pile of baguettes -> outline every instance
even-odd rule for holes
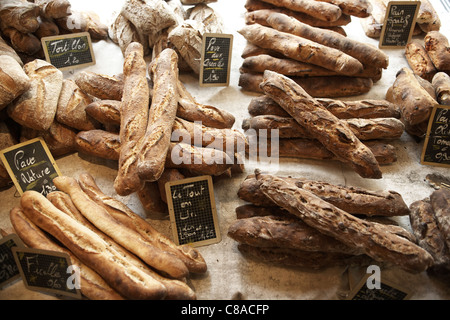
[[[337,160],[349,166],[363,178],[378,179],[382,177],[380,166],[390,164],[396,161],[395,147],[387,142],[401,137],[405,128],[400,118],[400,110],[397,105],[384,100],[343,101],[326,98],[315,98],[308,94],[297,82],[286,76],[273,71],[265,70],[260,86],[263,91],[263,96],[253,98],[248,107],[251,117],[244,120],[242,125],[249,140],[265,135],[268,141],[266,153],[271,156],[324,160]],[[274,134],[278,136],[277,145],[273,143],[271,138]],[[261,138],[257,147],[261,148]]]
[[[372,38],[380,38],[384,22],[386,16],[386,12],[389,2],[388,0],[370,0],[372,9],[368,16],[360,19],[361,25],[366,35]],[[438,14],[432,4],[430,0],[420,1],[420,5],[417,16],[415,27],[413,31],[413,35],[419,35],[433,31],[439,31],[441,27],[441,22]]]
[[[121,9],[109,27],[109,37],[118,44],[124,54],[126,49],[131,42],[138,42],[143,45],[145,56],[150,55],[154,58],[164,49],[169,47],[175,50],[179,56],[179,68],[181,72],[189,72],[200,73],[201,54],[203,37],[204,33],[223,33],[223,22],[221,18],[209,4],[218,0],[151,0],[147,1],[133,0],[125,0]]]
[[[387,55],[376,47],[347,37],[343,29],[351,20],[351,16],[362,17],[367,17],[371,9],[370,2],[365,0],[355,1],[324,1],[304,0],[298,1],[276,0],[247,0],[245,6],[247,10],[245,18],[246,25],[238,31],[247,41],[247,45],[242,54],[243,60],[239,84],[243,89],[256,92],[261,92],[259,85],[262,81],[262,74],[264,70],[271,70],[288,76],[297,82],[311,95],[315,97],[330,98],[358,95],[368,92],[372,87],[374,82],[378,81],[382,75],[382,70],[388,68],[389,60]]]
[[[404,202],[401,195],[394,191],[376,191],[306,179],[264,174],[257,170],[254,175],[248,176],[239,187],[238,196],[247,203],[236,208],[237,220],[228,228],[228,235],[238,243],[238,247],[241,252],[260,261],[290,266],[318,269],[336,266],[356,265],[360,266],[377,265],[381,267],[398,267],[410,273],[417,273],[434,268],[449,267],[448,237],[449,233],[449,212],[450,190],[438,190],[430,201],[423,205],[415,204],[409,208]],[[389,218],[410,215],[413,222],[413,234]],[[425,204],[435,207],[436,222],[425,208]]]
[[[102,23],[97,15],[91,12],[77,11],[72,9],[69,0],[36,0],[32,1],[14,0],[2,0],[0,3],[0,33],[9,43],[20,56],[24,63],[31,61],[37,58],[44,59],[44,52],[41,43],[41,38],[63,34],[82,32],[88,32],[93,40],[105,40],[108,36],[108,27]]]
[[[63,73],[45,61],[37,59],[22,66],[7,54],[0,55],[1,77],[15,80],[1,88],[0,96],[5,132],[2,136],[2,149],[18,142],[42,136],[54,157],[76,152],[119,161],[118,174],[114,186],[118,194],[123,196],[137,192],[146,210],[165,213],[167,209],[164,187],[165,181],[206,174],[214,176],[229,175],[235,170],[242,170],[243,161],[235,161],[239,155],[235,153],[238,147],[246,144],[246,138],[240,131],[231,129],[235,121],[234,115],[213,106],[200,104],[192,97],[178,78],[178,54],[171,48],[164,49],[148,66],[144,58],[142,45],[134,41],[127,49],[122,74],[114,77],[86,71],[79,72],[74,79],[63,79]],[[4,168],[2,176],[5,183],[12,181]]]
[[[135,213],[122,202],[103,193],[92,176],[84,173],[77,179],[61,175],[53,180],[59,191],[50,192],[46,197],[37,191],[26,191],[21,197],[19,205],[11,209],[10,218],[14,231],[28,247],[65,253],[69,255],[71,263],[79,268],[80,281],[79,288],[83,296],[91,300],[156,299],[176,299],[189,300],[196,299],[195,291],[185,282],[191,273],[205,273],[207,269],[206,262],[197,250],[187,245],[178,246],[167,237],[153,228],[148,222]]]

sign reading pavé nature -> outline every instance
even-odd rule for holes
[[[13,146],[0,151],[0,157],[3,163],[15,185],[18,191],[21,195],[28,190],[33,190],[39,192],[45,196],[49,193],[56,190],[56,188],[53,183],[53,179],[61,174],[47,146],[42,138],[39,137]]]
[[[62,70],[66,69],[83,67],[95,64],[95,57],[93,52],[91,39],[89,32],[84,32],[80,33],[76,33],[42,38],[41,40],[47,62]]]
[[[441,166],[450,166],[450,106],[439,105],[434,107],[430,117],[429,123],[422,153],[421,160],[422,164]]]
[[[203,38],[202,53],[200,75],[200,86],[226,86],[229,84],[231,55],[232,49],[233,37],[232,35],[222,34],[206,33]]]
[[[195,246],[203,245],[220,242],[220,234],[217,221],[217,216],[211,176],[200,176],[166,183],[166,191],[170,217],[175,241],[178,245],[187,244],[191,244]]]
[[[420,5],[420,1],[392,1],[388,3],[386,14],[381,33],[379,45],[380,48],[404,48],[411,38],[414,28],[417,15]]]

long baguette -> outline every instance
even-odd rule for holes
[[[134,42],[127,47],[123,69],[124,79],[123,93],[121,107],[120,140],[121,144],[118,173],[114,183],[114,188],[118,194],[124,196],[135,192],[143,187],[143,183],[139,177],[137,168],[140,149],[139,141],[145,134],[148,121],[149,97],[149,88],[146,75],[147,70],[147,66],[144,58],[143,47],[140,43]]]
[[[22,195],[20,203],[25,215],[41,229],[51,234],[56,238],[82,261],[102,276],[109,285],[115,289],[121,294],[130,299],[161,299],[165,297],[167,293],[167,289],[161,283],[130,263],[104,241],[94,232],[81,224],[61,211],[51,204],[51,202],[38,192],[32,191],[27,191]]]
[[[176,256],[184,262],[188,268],[190,272],[201,273],[206,272],[207,267],[206,263],[200,253],[195,249],[188,245],[178,246],[166,236],[159,232],[146,221],[135,213],[123,203],[107,195],[100,189],[91,175],[85,173],[79,176],[79,183],[84,192],[93,200],[107,210],[115,218],[132,229],[136,231],[142,236],[157,247]]]
[[[278,7],[283,7],[294,11],[301,12],[305,13],[317,19],[327,21],[334,21],[338,19],[342,15],[342,11],[339,7],[332,4],[319,1],[303,0],[261,0]]]
[[[187,268],[182,261],[173,255],[162,250],[150,243],[134,230],[131,229],[110,215],[107,210],[96,203],[82,190],[78,182],[73,178],[65,176],[58,176],[53,181],[56,187],[60,190],[67,193],[71,196],[73,202],[80,212],[94,225],[113,239],[119,244],[133,253],[155,269],[174,278],[182,278],[187,276],[188,272]]]
[[[195,292],[184,282],[180,280],[166,278],[157,273],[140,259],[121,246],[110,237],[106,235],[85,218],[75,206],[71,198],[67,193],[60,191],[55,191],[48,194],[47,197],[55,207],[71,217],[94,232],[112,248],[120,254],[125,259],[130,263],[152,277],[160,281],[167,288],[167,293],[164,299],[171,300],[179,299],[186,300],[191,300],[196,299]]]
[[[264,194],[286,210],[302,219],[305,223],[334,238],[350,246],[362,248],[367,255],[378,261],[391,263],[411,273],[419,273],[424,271],[434,264],[432,256],[425,250],[403,237],[393,234],[390,229],[378,223],[370,222],[355,217],[323,200],[311,193],[275,176],[262,174],[257,171],[256,178],[261,181],[261,189]]]
[[[174,125],[178,104],[178,58],[177,54],[173,49],[167,48],[158,55],[149,67],[149,72],[152,76],[154,86],[149,115],[148,123],[145,134],[140,145],[140,149],[137,155],[138,159],[137,171],[140,179],[144,181],[157,181],[164,170],[165,159],[169,150],[173,123]]]
[[[358,139],[345,123],[332,114],[318,102],[308,94],[298,85],[293,81],[286,77],[267,70],[264,74],[264,81],[261,85],[266,94],[276,101],[300,124],[305,127],[329,150],[334,153],[337,157],[350,164],[358,174],[365,178],[369,178],[380,179],[382,175],[377,161],[371,150]]]
[[[353,76],[363,71],[363,65],[356,59],[346,54],[341,51],[312,41],[298,36],[278,31],[270,27],[266,27],[261,25],[254,24],[242,27],[239,32],[248,41],[260,47],[277,51],[287,57],[292,59],[317,65],[330,70],[335,71],[343,75]]]
[[[68,254],[72,263],[80,268],[80,287],[81,293],[89,299],[94,300],[123,300],[124,298],[120,295],[106,283],[100,275],[80,261],[72,252],[61,246],[52,240],[28,218],[24,214],[21,208],[15,206],[10,212],[10,219],[13,227],[18,236],[23,240],[26,245],[32,248],[61,252]]]

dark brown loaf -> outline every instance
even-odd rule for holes
[[[176,116],[178,104],[178,58],[177,54],[174,50],[167,48],[161,52],[159,56],[153,61],[149,67],[149,74],[151,75],[153,86],[153,92],[145,135],[142,138],[139,148],[137,170],[139,178],[144,181],[157,181],[164,170],[166,158],[170,145],[172,130]]]
[[[378,261],[391,263],[411,273],[419,273],[424,271],[434,263],[432,256],[426,251],[407,239],[392,233],[389,229],[378,223],[370,222],[357,218],[319,198],[311,193],[288,182],[271,175],[264,175],[257,173],[256,178],[262,182],[260,190],[280,206],[302,219],[306,223],[323,233],[333,237],[352,247],[359,247],[369,256]]]
[[[14,28],[10,28],[2,29],[2,33],[6,36],[5,37],[9,38],[11,45],[17,52],[34,57],[35,55],[40,58],[44,58],[42,53],[43,53],[42,49],[41,42],[33,33],[25,33],[21,32]]]
[[[46,250],[65,253],[69,255],[72,264],[77,265],[80,269],[80,290],[83,295],[92,300],[123,300],[123,298],[113,289],[93,270],[80,261],[73,253],[57,244],[52,240],[28,218],[24,214],[21,208],[15,206],[10,212],[10,219],[16,233],[27,246],[35,249]]]
[[[143,187],[143,183],[140,179],[138,173],[138,159],[141,149],[140,140],[144,137],[148,121],[149,107],[150,100],[148,82],[146,77],[147,67],[146,63],[144,59],[143,47],[140,43],[134,42],[128,46],[123,67],[124,81],[122,102],[120,107],[121,119],[119,136],[121,145],[120,152],[118,173],[114,183],[114,188],[119,195],[128,195],[139,190]]]
[[[351,214],[371,216],[403,216],[409,214],[409,209],[402,197],[398,192],[380,190],[376,191],[363,188],[333,184],[322,181],[317,181],[300,178],[296,178],[280,177],[285,179],[296,186],[314,194],[322,199]],[[253,175],[249,175],[242,183],[238,191],[239,198],[260,206],[274,206],[274,202],[264,196],[260,189],[261,182],[256,179]]]
[[[42,60],[37,59],[24,65],[24,70],[31,80],[31,84],[30,88],[11,104],[8,107],[8,113],[11,118],[21,125],[37,130],[44,131],[49,129],[54,120],[56,113],[58,100],[62,86],[63,78],[62,72],[47,62]]]
[[[269,3],[278,7],[283,7],[294,11],[301,12],[305,13],[319,20],[330,21],[334,21],[338,19],[342,15],[342,11],[339,7],[329,3],[319,1],[299,0],[262,0],[265,2]]]
[[[413,202],[410,206],[410,211],[409,218],[412,230],[417,240],[417,244],[429,252],[433,257],[435,262],[434,267],[450,267],[450,253],[445,241],[445,237],[439,229],[433,209],[429,199],[424,199]]]
[[[120,140],[118,134],[112,133],[102,130],[90,130],[88,131],[82,131],[78,132],[75,139],[76,149],[78,152],[94,156],[105,159],[117,160],[118,162],[120,155]]]
[[[441,233],[445,240],[447,247],[450,248],[450,189],[442,188],[434,191],[430,196],[430,202],[432,206],[435,216],[438,227]]]
[[[171,240],[158,231],[146,221],[135,213],[123,203],[107,195],[100,189],[91,175],[87,174],[82,174],[79,179],[80,186],[87,195],[98,204],[105,208],[115,218],[125,225],[134,230],[158,248],[175,256],[181,260],[188,268],[190,272],[198,273],[202,273],[206,272],[207,267],[206,263],[200,253],[195,249],[187,245],[178,246]]]
[[[32,33],[36,31],[39,27],[39,23],[37,19],[40,13],[40,8],[36,4],[25,1],[19,0],[2,0],[0,4],[0,23],[1,29],[4,29],[10,27],[14,28],[23,33]]]
[[[40,228],[51,234],[56,238],[84,263],[102,276],[109,285],[115,289],[121,294],[130,299],[161,299],[166,296],[167,290],[161,283],[143,271],[133,265],[120,255],[119,252],[112,248],[94,232],[61,211],[51,204],[51,202],[42,195],[33,191],[27,191],[22,195],[20,203],[26,216]]]
[[[267,247],[265,248],[275,247],[300,250],[312,252],[336,252],[355,255],[362,254],[362,250],[358,248],[349,247],[331,237],[325,235],[318,231],[314,228],[309,226],[296,217],[292,217],[284,216],[259,216],[237,220],[231,224],[226,234],[237,242],[257,247]]]
[[[446,105],[450,105],[450,77],[447,73],[443,72],[439,72],[433,77],[432,82],[432,84],[435,90],[436,94],[436,98],[439,103],[439,104]]]
[[[123,89],[124,84],[122,80],[110,76],[97,73],[89,71],[82,71],[76,74],[75,80],[76,84],[86,93],[100,99],[105,100],[116,100],[120,101],[122,99]]]
[[[399,119],[401,115],[399,106],[384,99],[374,99],[352,100],[341,100],[325,98],[317,98],[318,101],[332,113],[339,118],[343,119],[358,118],[364,118],[368,119],[373,118],[395,118]]]
[[[371,150],[360,141],[353,133],[345,123],[333,115],[324,107],[309,95],[298,85],[288,78],[267,70],[264,74],[264,81],[261,86],[265,93],[282,106],[297,122],[303,126],[317,138],[322,144],[339,158],[351,165],[360,176],[367,178],[381,178],[382,175],[378,164]]]
[[[436,67],[438,71],[450,71],[450,45],[448,40],[446,36],[442,33],[438,31],[431,31],[426,34],[424,41],[426,50],[435,67]]]
[[[179,279],[188,275],[188,271],[183,262],[173,255],[158,248],[147,240],[142,237],[139,233],[125,225],[110,215],[108,211],[93,200],[82,190],[79,184],[75,179],[63,176],[59,176],[53,180],[56,187],[60,190],[69,194],[78,210],[93,224],[100,230],[105,233],[113,239],[119,244],[140,258],[150,266],[163,273]]]
[[[67,0],[36,0],[33,2],[40,7],[42,15],[47,18],[56,19],[65,17],[71,15],[72,11],[71,10],[71,3]]]
[[[405,56],[407,60],[408,64],[414,73],[427,80],[427,81],[431,81],[434,75],[438,72],[436,68],[430,58],[421,41],[417,39],[413,39],[406,45],[405,50]]]

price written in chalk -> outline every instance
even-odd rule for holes
[[[202,176],[166,183],[166,189],[167,199],[174,238],[177,244],[190,244],[197,246],[220,242],[220,233],[218,227],[212,181],[210,176]]]
[[[434,107],[431,115],[424,144],[421,160],[422,164],[441,166],[450,166],[450,106],[439,105]]]
[[[201,63],[200,78],[200,86],[228,86],[229,82],[232,45],[233,39],[232,35],[208,33],[206,33],[203,38]]]
[[[0,151],[0,157],[11,178],[20,194],[28,190],[33,190],[39,192],[45,196],[49,193],[56,190],[56,188],[53,183],[53,179],[61,174],[47,146],[42,138],[36,138]]]

